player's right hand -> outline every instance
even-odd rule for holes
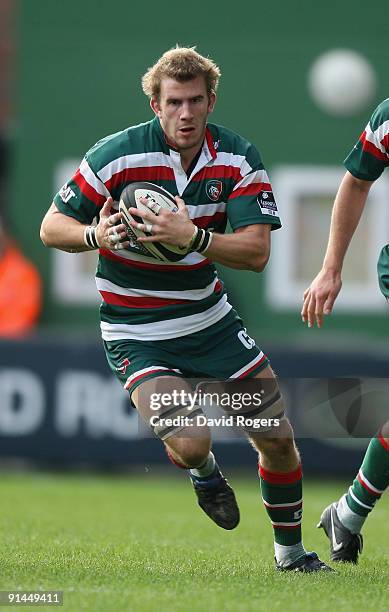
[[[100,246],[104,248],[118,250],[123,249],[129,246],[129,243],[126,228],[121,219],[121,213],[116,213],[112,214],[113,199],[109,197],[101,208],[100,213],[99,222],[96,229],[97,238]]]
[[[302,321],[308,323],[308,327],[313,327],[316,322],[318,328],[321,328],[323,324],[323,315],[329,315],[332,311],[334,303],[340,291],[342,284],[340,273],[330,272],[322,269],[321,271],[312,282],[309,288],[305,290],[303,298],[303,305],[301,313]]]

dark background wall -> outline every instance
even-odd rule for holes
[[[0,461],[21,459],[52,467],[85,465],[109,468],[129,468],[161,462],[166,465],[166,457],[162,446],[149,429],[139,425],[136,411],[130,405],[127,394],[108,370],[102,346],[98,340],[38,337],[25,341],[0,341]],[[368,366],[363,357],[345,353],[336,357],[319,352],[295,351],[292,364],[289,351],[275,348],[272,352],[272,364],[279,374],[280,385],[303,459],[305,473],[350,476],[359,465],[369,437],[377,431],[387,410],[387,360],[373,354],[366,354]],[[243,436],[233,435],[230,427],[212,427],[212,433],[217,455],[223,465],[234,467],[254,465],[255,457],[253,450]],[[222,411],[212,412],[206,409],[208,416],[220,417]],[[335,376],[350,377],[339,381]],[[323,377],[323,369],[329,378]]]

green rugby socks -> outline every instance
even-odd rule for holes
[[[300,464],[295,471],[285,473],[271,472],[265,469],[259,464],[259,471],[262,499],[273,526],[275,542],[275,555],[278,564],[285,567],[289,565],[305,554],[305,550],[302,544],[301,528],[302,516],[302,469]]]
[[[340,499],[337,506],[337,513],[339,518],[343,525],[353,533],[359,533],[368,515],[373,509],[377,501],[379,500],[389,483],[389,444],[380,431],[377,436],[371,440],[367,450],[361,467],[352,485],[349,489],[347,494]]]

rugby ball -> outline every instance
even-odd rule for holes
[[[131,220],[143,224],[142,212],[147,211],[159,215],[140,202],[140,198],[144,198],[159,205],[163,209],[176,213],[178,208],[174,198],[168,191],[157,185],[146,182],[136,182],[127,186],[121,194],[119,204],[119,210],[122,214],[122,220],[126,227],[129,240],[136,241],[139,236],[150,236],[151,234],[130,226]],[[144,254],[150,255],[161,261],[177,261],[183,258],[188,252],[187,247],[181,247],[162,242],[155,242],[141,243],[135,242],[140,251]],[[139,209],[139,216],[132,215],[128,209],[131,207]]]

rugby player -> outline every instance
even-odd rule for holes
[[[218,380],[255,378],[260,382],[263,400],[260,407],[246,409],[250,418],[281,419],[277,431],[269,430],[265,436],[245,428],[250,441],[259,454],[259,472],[264,503],[274,528],[276,567],[281,570],[310,572],[330,569],[313,553],[306,553],[301,539],[302,491],[301,463],[274,374],[267,358],[247,334],[241,320],[229,303],[213,262],[237,269],[262,272],[269,258],[271,230],[281,226],[269,179],[257,149],[246,140],[230,130],[206,121],[215,106],[220,70],[213,61],[198,54],[194,48],[177,47],[166,52],[143,76],[142,85],[155,117],[151,121],[131,127],[101,140],[88,151],[76,173],[57,194],[42,223],[41,238],[46,246],[74,252],[99,248],[96,282],[102,297],[101,330],[109,366],[129,392],[132,401],[147,423],[152,417],[150,395],[162,389],[166,392],[191,391],[185,377],[210,377]],[[201,507],[214,522],[226,529],[232,529],[239,523],[239,509],[232,489],[222,474],[211,451],[211,439],[208,427],[197,428],[195,419],[202,408],[180,405],[159,410],[160,421],[154,426],[154,434],[163,441],[171,462],[188,471]],[[151,209],[136,226],[152,234],[130,242],[116,206],[126,185],[137,181],[148,181],[163,187],[175,196],[179,211],[175,214],[163,209],[157,218]],[[188,248],[190,252],[180,261],[165,263],[145,254],[144,249],[149,241],[160,241]],[[167,416],[192,416],[193,426],[163,426]],[[228,219],[234,233],[224,234]],[[97,215],[97,226],[91,223]]]
[[[319,328],[323,326],[323,317],[331,313],[342,284],[341,277],[344,258],[365,206],[370,188],[389,164],[389,99],[386,99],[376,108],[360,138],[344,162],[347,171],[341,183],[334,203],[327,249],[321,270],[305,293],[302,311],[302,320],[312,327],[316,323]],[[361,530],[367,517],[389,484],[389,423],[386,423],[370,442],[360,469],[348,491],[337,501],[328,506],[323,512],[318,526],[323,528],[330,541],[330,560],[356,563],[364,545]],[[389,298],[389,245],[385,245],[381,252],[378,263],[378,271],[380,288],[385,297]]]

